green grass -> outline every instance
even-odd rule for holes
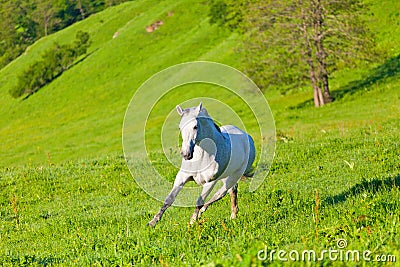
[[[200,266],[265,266],[272,262],[257,260],[257,253],[264,248],[286,251],[312,249],[318,252],[335,247],[338,239],[346,239],[349,250],[370,250],[373,255],[395,255],[398,263],[400,259],[400,150],[398,140],[400,129],[399,33],[394,19],[400,7],[396,1],[385,1],[384,5],[371,3],[370,21],[374,28],[380,49],[388,52],[388,59],[351,70],[342,70],[334,74],[331,84],[336,101],[319,109],[312,108],[311,89],[304,88],[284,96],[274,91],[265,93],[276,121],[277,135],[276,155],[268,177],[258,190],[248,193],[249,180],[239,182],[239,212],[237,220],[230,220],[230,205],[227,197],[210,207],[199,222],[189,227],[187,223],[193,208],[170,207],[155,229],[144,226],[162,205],[142,190],[131,176],[123,157],[121,134],[125,111],[136,89],[156,72],[174,64],[192,60],[213,60],[240,68],[240,59],[235,51],[242,38],[207,23],[207,4],[196,1],[134,1],[106,10],[36,43],[22,56],[0,71],[0,266],[40,265],[85,266],[89,265]],[[36,94],[24,101],[12,99],[7,92],[16,82],[16,76],[54,42],[70,43],[78,30],[90,31],[93,41],[89,56]],[[257,132],[254,119],[243,104],[227,92],[209,85],[198,84],[179,87],[163,97],[153,109],[146,128],[147,142],[154,167],[171,181],[177,170],[166,161],[160,147],[160,131],[166,115],[179,103],[192,98],[209,96],[219,99],[234,109],[250,132]],[[153,173],[143,163],[146,157],[137,155],[131,163],[144,178]],[[328,266],[367,265],[382,266],[377,262],[336,262],[325,260],[314,264]],[[218,112],[208,101],[210,115],[226,124],[237,119]],[[148,35],[143,28],[160,18],[166,23],[154,33]],[[276,257],[271,264],[282,265]],[[111,38],[117,30],[120,36]],[[170,10],[175,15],[166,17]],[[308,265],[297,261],[296,265]],[[393,262],[385,266],[396,266]]]
[[[345,238],[349,249],[372,250],[374,255],[382,254],[399,256],[399,230],[400,190],[398,143],[396,139],[400,124],[398,119],[382,125],[374,125],[352,129],[332,129],[318,137],[308,134],[304,137],[292,136],[278,142],[276,159],[270,174],[262,186],[253,193],[247,192],[248,181],[241,182],[239,189],[239,217],[235,220],[230,220],[228,197],[212,206],[205,214],[201,222],[189,228],[187,222],[191,213],[190,208],[170,208],[158,226],[150,229],[145,226],[160,206],[159,202],[152,199],[141,190],[132,179],[123,159],[119,156],[105,157],[95,160],[77,161],[48,166],[3,169],[1,184],[1,229],[0,262],[16,265],[27,263],[77,265],[142,263],[146,265],[197,265],[211,263],[229,265],[263,264],[257,258],[257,252],[267,246],[271,249],[313,249],[317,251],[335,247],[336,239]],[[316,188],[320,199],[320,207],[316,210]],[[12,204],[12,196],[16,197],[15,212]],[[318,226],[315,218],[318,211]]]

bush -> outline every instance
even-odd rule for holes
[[[41,60],[34,63],[25,70],[18,78],[17,86],[9,91],[10,95],[15,98],[21,97],[25,94],[29,97],[47,84],[51,82],[65,71],[71,67],[79,56],[86,54],[87,49],[90,45],[90,35],[86,32],[78,31],[76,35],[76,39],[73,44],[65,45],[54,44],[53,48],[44,52]]]
[[[237,30],[242,33],[243,29],[243,25],[241,25],[243,18],[242,10],[247,6],[248,0],[243,1],[227,0],[212,0],[209,5],[209,12],[208,17],[209,15],[210,21],[209,19],[210,24],[216,24],[219,26],[224,26],[232,31]]]

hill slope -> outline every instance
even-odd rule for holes
[[[208,7],[204,1],[147,1],[141,0],[123,4],[106,10],[57,33],[42,39],[33,45],[19,58],[0,71],[0,108],[1,166],[22,165],[33,162],[40,163],[47,161],[48,154],[56,162],[109,153],[121,154],[121,129],[125,110],[136,89],[146,80],[157,72],[169,66],[183,62],[197,60],[210,60],[224,63],[240,68],[240,59],[234,50],[241,41],[240,36],[209,25],[207,17]],[[351,121],[364,121],[371,116],[389,117],[398,115],[398,94],[395,89],[398,85],[399,61],[399,30],[397,18],[398,3],[386,1],[384,6],[371,3],[370,23],[377,36],[379,48],[387,52],[393,58],[374,69],[342,70],[337,73],[331,83],[335,95],[339,97],[337,102],[317,111],[309,107],[298,109],[310,99],[310,89],[306,88],[284,98],[274,92],[268,92],[267,96],[275,114],[277,126],[282,129],[292,126],[290,118],[298,118],[295,123],[300,127],[308,123],[314,124],[321,118],[325,119],[319,123],[335,125],[338,120]],[[71,43],[78,30],[88,31],[91,35],[93,43],[88,56],[38,93],[24,101],[12,99],[7,91],[16,84],[16,78],[29,64],[39,59],[41,54],[56,41],[60,43]],[[157,20],[163,20],[164,25],[152,33],[147,33],[144,28]],[[376,105],[376,101],[380,102],[379,110],[372,111],[370,105]],[[378,92],[374,89],[385,90],[385,95]],[[118,33],[117,37],[113,38],[114,33]],[[355,106],[359,109],[353,112]]]

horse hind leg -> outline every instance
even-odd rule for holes
[[[223,180],[222,179],[223,185],[218,191],[217,189],[217,191],[211,199],[206,203],[203,206],[199,211],[199,216],[204,212],[205,212],[210,205],[225,196],[227,192],[235,186],[237,185],[238,179],[232,176],[229,176],[229,177]]]
[[[239,208],[238,210],[237,196],[237,192],[238,184],[237,184],[228,191],[230,195],[231,201],[231,219],[235,219],[237,215]]]

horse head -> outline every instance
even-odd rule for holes
[[[199,106],[193,108],[183,109],[178,105],[176,109],[181,118],[179,125],[180,130],[182,138],[182,144],[181,155],[185,160],[189,160],[193,158],[194,146],[198,143],[200,136],[200,124],[198,120],[199,115],[207,111],[202,107],[202,103],[200,103]]]

